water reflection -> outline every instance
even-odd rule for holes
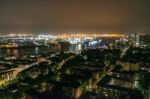
[[[17,49],[13,49],[12,52],[13,56],[17,56],[18,58],[19,54],[19,53]]]
[[[10,49],[7,49],[7,55],[8,55],[12,54],[10,53]]]
[[[57,45],[59,46],[54,46],[40,47],[32,47],[20,48],[6,49],[0,49],[0,58],[2,56],[6,56],[11,55],[16,56],[28,54],[37,54],[45,52],[56,52],[61,50],[66,51],[71,51],[72,52],[81,50],[81,44],[77,44],[79,45],[75,45],[63,46]]]
[[[36,47],[35,50],[35,54],[38,54],[39,52],[39,47]]]

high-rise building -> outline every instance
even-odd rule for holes
[[[140,35],[139,39],[140,37],[140,45],[143,46],[150,46],[150,35]]]

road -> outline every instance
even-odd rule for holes
[[[16,67],[18,68],[13,68],[8,70],[13,70],[13,73],[7,75],[7,78],[2,81],[0,81],[0,87],[3,86],[8,85],[12,80],[16,78],[18,74],[26,69],[39,64],[39,63],[47,61],[45,62],[48,62],[50,65],[51,61],[46,59],[47,58],[41,58],[37,59],[37,61],[33,63],[26,65],[20,65]],[[51,55],[54,56],[60,53],[56,53]]]

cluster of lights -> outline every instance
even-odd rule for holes
[[[86,37],[102,37],[106,38],[104,37],[114,38],[125,37],[126,35],[114,33],[106,34],[93,33],[89,34],[85,34],[81,33],[82,34],[77,33],[73,34],[69,34],[65,33],[66,34],[62,34],[57,37],[64,38],[73,38]]]
[[[51,34],[46,35],[42,34],[37,36],[39,38],[55,38],[55,37],[63,39],[66,38],[73,38],[88,37],[103,37],[116,38],[117,36],[117,38],[121,37],[125,37],[126,35],[119,33],[107,33],[109,34],[103,33],[88,33],[90,34],[86,33],[61,33],[57,35],[55,34],[56,35],[53,34],[49,35]],[[0,37],[29,37],[33,36],[36,37],[36,35],[28,34],[16,34],[13,33],[3,36]]]
[[[0,43],[0,48],[12,48],[17,47],[19,46],[15,43]]]
[[[1,35],[0,36],[1,37],[21,37],[34,36],[33,33],[27,33],[29,34],[23,33],[9,33],[11,34]]]

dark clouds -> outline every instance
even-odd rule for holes
[[[40,31],[107,31],[105,32],[110,31],[115,32],[113,31],[124,32],[150,32],[150,0],[0,0],[0,31],[31,31],[35,32]]]

